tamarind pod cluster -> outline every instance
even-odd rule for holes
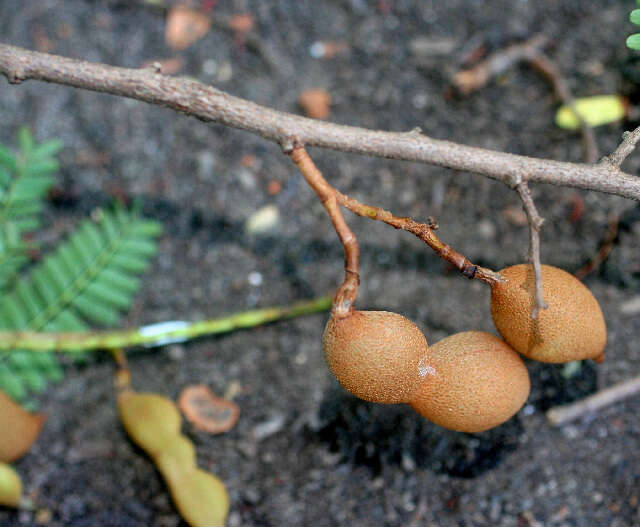
[[[151,393],[137,393],[126,389],[118,395],[118,410],[123,426],[132,440],[150,456],[165,480],[175,505],[182,518],[192,527],[220,527],[224,525],[229,510],[229,498],[223,483],[213,475],[200,469],[196,465],[195,449],[192,442],[185,436],[180,433],[181,419],[178,409],[172,401],[160,395]]]
[[[34,414],[27,411],[9,397],[4,392],[0,391],[0,462],[12,462],[23,456],[29,449],[39,434],[45,419],[44,414]]]
[[[11,507],[18,507],[22,499],[22,483],[20,478],[13,468],[7,464],[0,462],[0,506]]]
[[[534,320],[531,315],[535,294],[535,281],[533,267],[529,264],[520,264],[503,269],[498,273],[505,279],[491,286],[491,313],[496,327],[505,340],[517,351],[528,358],[549,363],[560,363],[585,359],[601,360],[606,343],[606,326],[600,306],[591,292],[574,276],[556,267],[542,265],[542,282],[547,309],[541,309]]]

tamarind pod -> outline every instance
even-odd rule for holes
[[[225,486],[217,477],[201,469],[196,468],[188,471],[178,472],[165,479],[175,505],[183,519],[192,527],[222,527],[225,523],[229,508],[229,498]]]
[[[0,462],[0,506],[13,507],[19,507],[22,497],[22,483],[20,477],[11,466]]]
[[[183,435],[181,435],[171,440],[164,450],[153,457],[154,462],[165,479],[170,478],[174,475],[191,470],[196,469],[196,456],[195,449],[192,442]]]
[[[27,452],[39,434],[46,417],[42,414],[34,414],[27,411],[2,391],[0,391],[0,462],[12,462],[19,458]]]
[[[154,393],[138,393],[131,391],[126,391],[118,395],[118,409],[123,426],[134,443],[154,458],[169,446],[180,434],[181,418],[178,410],[175,405],[170,399]]]
[[[223,483],[213,475],[197,468],[195,450],[192,442],[185,436],[180,433],[181,417],[176,405],[168,398],[152,393],[137,393],[130,390],[125,390],[119,394],[117,399],[119,415],[126,431],[132,440],[150,455],[163,477],[178,511],[184,520],[192,527],[216,527],[224,525],[229,510],[229,498]]]

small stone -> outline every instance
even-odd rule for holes
[[[252,435],[257,441],[261,441],[279,432],[284,426],[286,420],[284,414],[278,413],[273,415],[268,419],[254,426],[252,433]]]
[[[233,70],[231,64],[228,62],[224,62],[219,68],[217,74],[217,78],[218,82],[224,83],[230,81],[233,76]]]
[[[479,221],[477,225],[477,229],[478,235],[482,238],[486,240],[490,240],[496,237],[496,226],[492,221],[488,219],[483,220]]]
[[[267,205],[259,209],[248,218],[245,225],[246,232],[250,234],[261,234],[275,229],[279,223],[280,216],[278,207],[272,203],[271,205]]]
[[[634,315],[640,313],[640,296],[635,296],[630,299],[623,302],[619,305],[619,310],[621,314],[626,315]]]

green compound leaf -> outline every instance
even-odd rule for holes
[[[635,9],[630,13],[630,17],[629,18],[632,23],[636,25],[640,25],[640,9]]]
[[[92,324],[111,326],[118,322],[123,312],[128,309],[140,283],[136,276],[148,267],[150,258],[155,254],[157,248],[156,239],[161,231],[160,225],[121,208],[102,212],[97,222],[86,220],[54,251],[33,267],[29,275],[21,279],[0,300],[0,328],[9,330],[78,331],[85,330]],[[49,382],[62,378],[61,368],[53,354],[12,350],[0,364],[0,390],[21,401],[30,391],[41,391]]]
[[[62,147],[61,141],[55,140],[36,144],[29,130],[23,127],[18,134],[19,152],[15,154],[0,144],[0,291],[4,291],[16,277],[19,270],[29,259],[27,255],[29,250],[34,248],[33,244],[23,243],[22,234],[37,229],[40,224],[40,213],[43,207],[44,199],[54,183],[53,173],[58,170],[59,163],[54,157]]]

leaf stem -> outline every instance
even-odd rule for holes
[[[325,311],[331,307],[331,297],[326,296],[309,301],[297,303],[291,306],[275,307],[241,312],[220,318],[193,322],[165,323],[128,330],[50,333],[26,331],[0,332],[0,350],[12,350],[78,352],[93,350],[110,350],[140,346],[157,346],[171,342],[182,342],[206,335],[220,334],[240,329],[250,328],[279,320],[285,320],[304,315]]]

